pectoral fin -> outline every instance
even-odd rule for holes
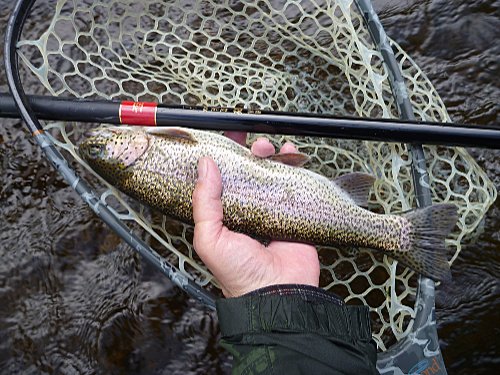
[[[173,128],[163,127],[161,128],[148,128],[146,131],[147,134],[152,135],[158,137],[181,140],[196,143],[196,140],[189,131],[179,128]]]
[[[358,172],[353,172],[338,177],[333,180],[333,182],[347,193],[352,199],[356,204],[362,207],[368,207],[368,199],[370,190],[373,185],[375,178],[369,174]]]

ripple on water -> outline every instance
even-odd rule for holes
[[[500,209],[500,203],[498,199],[495,205],[488,214],[486,220],[486,230],[477,242],[465,247],[453,268],[453,279],[451,284],[438,288],[436,295],[436,312],[441,346],[448,369],[451,373],[463,374],[470,373],[472,368],[475,374],[488,374],[498,363],[499,342],[497,338],[498,312],[500,297],[500,286],[498,276],[500,272],[500,240],[494,238],[498,224]]]

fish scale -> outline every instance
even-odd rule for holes
[[[79,145],[79,152],[92,168],[115,187],[139,201],[183,222],[193,223],[192,198],[197,176],[197,163],[200,158],[207,156],[214,160],[221,172],[223,189],[221,198],[223,209],[223,222],[230,229],[263,239],[297,241],[323,245],[345,245],[360,246],[382,251],[417,271],[437,280],[445,278],[450,274],[445,255],[444,239],[456,221],[456,208],[451,205],[437,205],[403,215],[384,215],[371,212],[357,205],[359,200],[366,201],[372,179],[363,174],[355,173],[332,181],[307,169],[255,156],[247,149],[227,138],[215,133],[179,128],[147,129],[120,127],[98,129]],[[280,155],[275,157],[294,162],[298,155]]]

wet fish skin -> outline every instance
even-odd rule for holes
[[[120,130],[112,136],[112,143],[106,137],[102,142],[107,145],[107,157],[87,160],[94,169],[116,187],[137,199],[183,221],[192,223],[192,212],[191,199],[196,180],[196,162],[203,156],[210,156],[215,160],[221,172],[224,187],[222,197],[225,224],[230,228],[259,237],[299,240],[319,244],[352,243],[390,249],[386,240],[394,242],[394,247],[399,244],[395,238],[368,238],[365,227],[357,237],[353,225],[355,221],[367,221],[359,217],[364,214],[385,221],[377,226],[392,229],[393,224],[402,226],[404,221],[400,217],[387,215],[380,217],[353,204],[349,196],[326,178],[303,169],[299,169],[253,156],[250,151],[219,135],[195,131],[189,131],[197,140],[193,142],[188,139],[152,136],[147,133],[124,132]],[[82,155],[86,146],[83,142],[79,147]],[[331,212],[333,204],[338,208]],[[345,214],[353,210],[352,216]],[[144,152],[147,144],[148,153]]]
[[[132,197],[175,218],[192,224],[192,198],[197,176],[197,161],[207,155],[215,161],[221,172],[223,186],[222,201],[224,213],[224,224],[230,229],[261,238],[307,242],[319,245],[352,245],[366,247],[382,251],[419,272],[436,280],[449,278],[449,268],[445,258],[444,239],[451,229],[455,208],[450,205],[437,205],[405,215],[378,215],[355,204],[366,199],[373,179],[361,174],[352,174],[333,181],[305,169],[254,156],[250,151],[229,139],[218,134],[188,129],[172,128],[158,130],[118,127],[101,129],[80,144],[79,152],[92,168],[110,183]],[[436,220],[442,221],[438,226]]]

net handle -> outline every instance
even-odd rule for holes
[[[17,0],[8,22],[5,35],[4,62],[8,85],[19,112],[28,129],[55,169],[63,176],[65,180],[103,221],[133,249],[142,256],[154,267],[166,276],[175,284],[183,289],[188,295],[201,302],[213,310],[215,309],[215,297],[181,272],[136,235],[109,209],[105,203],[101,202],[85,180],[77,175],[75,171],[71,168],[66,160],[55,147],[52,141],[44,132],[43,128],[31,106],[22,86],[19,74],[16,48],[26,19],[35,0]]]
[[[438,339],[435,316],[435,285],[433,281],[420,275],[415,306],[416,314],[412,328],[412,332],[401,341],[394,345],[386,351],[378,354],[377,367],[382,374],[400,373],[401,369],[405,373],[412,373],[423,370],[432,366],[433,374],[447,374]],[[390,84],[400,116],[403,121],[415,122],[415,117],[404,79],[386,33],[372,5],[370,0],[355,0],[355,3],[362,15],[373,41],[380,52],[387,70]],[[418,207],[425,207],[432,204],[430,185],[425,159],[425,155],[421,144],[411,142],[409,146],[412,163],[411,168],[414,188]]]

